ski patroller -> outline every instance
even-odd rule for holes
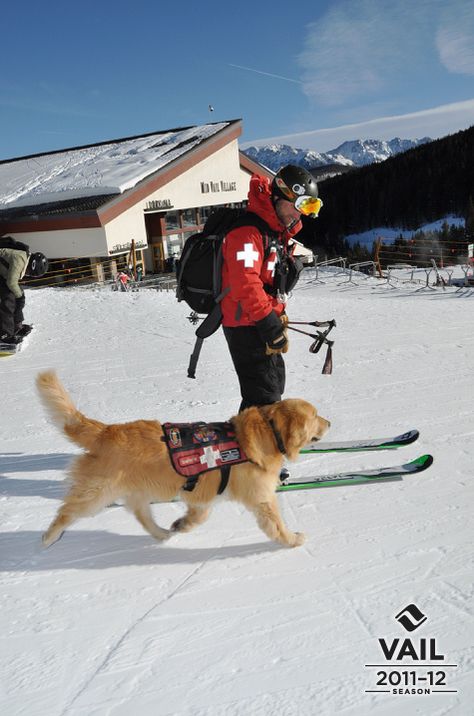
[[[334,453],[394,449],[408,445],[416,441],[419,436],[419,431],[414,429],[397,436],[384,438],[366,439],[362,439],[347,441],[315,441],[308,444],[300,450],[300,454]]]
[[[395,480],[399,480],[406,476],[421,473],[433,464],[433,457],[428,454],[419,457],[407,463],[391,467],[384,467],[373,469],[339,473],[332,474],[310,478],[300,481],[291,481],[277,487],[276,492],[286,492],[300,490],[304,490],[328,487],[363,484]]]

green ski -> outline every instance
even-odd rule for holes
[[[381,468],[351,472],[339,473],[307,479],[299,482],[295,481],[291,481],[283,484],[277,487],[277,492],[287,492],[291,491],[312,489],[326,487],[354,485],[388,481],[393,480],[400,480],[403,476],[417,474],[429,468],[433,462],[433,457],[428,454],[419,457],[407,463],[398,466]]]
[[[336,453],[341,452],[373,451],[377,450],[394,449],[408,445],[416,441],[419,436],[419,430],[411,430],[394,437],[370,439],[365,440],[363,439],[339,442],[340,441],[314,441],[303,447],[300,451],[301,454]]]

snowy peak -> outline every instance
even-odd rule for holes
[[[283,144],[273,144],[260,147],[252,146],[243,151],[250,158],[267,167],[273,171],[277,171],[280,167],[290,163],[301,166],[309,170],[315,167],[331,165],[335,163],[352,166],[353,162],[349,159],[341,155],[336,156],[328,153],[319,153],[313,150],[299,149]]]
[[[362,166],[376,162],[380,162],[385,160],[390,157],[413,148],[427,142],[432,140],[427,137],[418,140],[402,139],[397,137],[389,141],[369,139],[365,140],[354,140],[345,142],[329,153],[332,154],[341,155],[352,162],[354,166]]]
[[[289,163],[297,164],[309,170],[330,165],[336,165],[348,167],[358,167],[383,161],[390,157],[413,148],[421,144],[432,141],[429,137],[421,139],[403,139],[396,137],[389,141],[371,139],[346,141],[336,148],[326,153],[319,153],[313,150],[295,148],[285,144],[271,144],[258,147],[252,146],[245,149],[244,153],[252,159],[274,171]]]

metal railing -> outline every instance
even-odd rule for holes
[[[356,272],[359,276],[362,275],[362,280],[367,280],[370,276],[375,277],[376,275],[376,265],[374,261],[370,260],[371,261],[365,261],[357,262],[349,264],[348,271],[348,279],[339,283],[338,285],[343,285],[352,284],[356,286],[359,285],[353,279],[353,273]],[[365,275],[359,270],[362,268],[367,268],[370,267],[373,270]]]
[[[129,280],[126,285],[125,292],[133,291],[134,292],[144,290],[169,291],[174,291],[176,288],[176,278],[175,274],[167,274],[163,275],[155,275],[144,278],[140,281]],[[113,280],[110,280],[104,284],[113,291],[122,291],[117,281]]]
[[[314,277],[311,281],[315,283],[325,284],[326,282],[319,278],[319,271],[321,268],[325,268],[329,266],[335,266],[340,268],[341,270],[332,275],[337,276],[342,273],[345,274],[346,272],[346,263],[347,259],[343,257],[338,257],[336,258],[320,262],[314,264]]]

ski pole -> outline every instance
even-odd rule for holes
[[[327,336],[328,330],[323,333],[318,331],[316,334],[309,333],[309,332],[298,329],[288,324],[288,328],[292,330],[308,336],[314,339],[314,341],[311,345],[309,351],[314,354],[318,353],[323,344],[326,344],[331,347],[334,343],[334,341],[328,339]]]
[[[327,338],[328,334],[336,324],[334,320],[332,321],[326,322],[327,327],[326,331],[322,332],[318,331],[314,334],[308,332],[297,328],[289,324],[295,322],[289,322],[287,327],[292,330],[309,336],[315,340],[310,346],[309,351],[314,354],[318,353],[324,343],[327,345],[327,351],[325,360],[322,371],[323,374],[332,374],[332,347],[335,342]]]
[[[336,322],[332,320],[322,324],[328,326],[325,332],[318,331],[314,334],[294,327],[292,324],[296,323],[300,325],[315,325],[311,323],[298,322],[288,321],[288,328],[292,330],[308,336],[315,340],[309,349],[311,353],[317,353],[325,342],[329,346],[334,345],[334,341],[329,340],[327,337],[332,328],[336,326]],[[319,321],[317,325],[321,325]]]
[[[335,319],[332,319],[328,321],[318,321],[316,320],[311,322],[303,321],[288,321],[289,324],[298,325],[306,325],[318,327],[330,327],[331,329],[337,325]]]

